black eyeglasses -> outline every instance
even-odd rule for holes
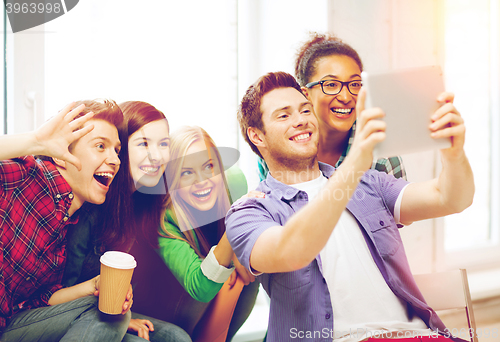
[[[321,80],[323,81],[313,82],[306,84],[306,88],[311,88],[319,84],[321,85],[322,90],[324,94],[329,95],[335,95],[339,94],[342,90],[345,85],[349,92],[353,95],[358,95],[362,86],[362,82],[359,80],[344,82],[333,80]]]

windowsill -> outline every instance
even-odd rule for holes
[[[481,271],[474,271],[468,272],[468,279],[471,296],[472,300],[475,301],[481,300],[494,297],[500,296],[500,267],[499,268]]]

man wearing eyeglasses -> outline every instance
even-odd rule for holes
[[[452,138],[452,147],[441,151],[443,168],[439,177],[427,182],[409,184],[404,180],[370,169],[374,146],[385,139],[385,123],[381,119],[385,114],[378,108],[364,109],[365,92],[361,91],[356,106],[358,117],[358,130],[349,154],[338,169],[318,162],[318,122],[313,112],[311,103],[302,93],[293,76],[279,72],[266,74],[247,90],[239,108],[238,117],[243,135],[253,150],[267,162],[270,172],[266,180],[260,183],[257,189],[265,194],[265,198],[243,198],[232,206],[226,218],[227,236],[239,261],[257,276],[271,299],[267,341],[355,341],[410,338],[406,341],[450,341],[448,331],[435,312],[425,302],[411,274],[397,226],[419,220],[443,216],[462,211],[472,203],[474,188],[472,171],[463,148],[465,133],[464,122],[452,103],[453,94],[442,93],[438,99],[444,103],[433,115],[429,133],[435,138]]]

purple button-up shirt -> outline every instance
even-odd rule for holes
[[[374,260],[386,282],[394,294],[408,303],[408,309],[420,317],[432,330],[444,332],[445,326],[434,311],[426,304],[412,276],[398,229],[393,216],[395,203],[399,194],[407,182],[381,172],[370,170],[365,173],[347,206],[347,210],[356,218]],[[319,255],[307,266],[294,272],[263,274],[258,277],[271,300],[268,333],[269,342],[293,340],[302,341],[333,341],[333,332],[334,316],[328,288],[322,273],[321,259]],[[236,202],[231,208],[226,217],[226,230],[228,239],[240,262],[250,270],[250,254],[257,239],[268,228],[279,225],[283,226],[292,215],[308,203],[308,198],[306,193],[276,180],[269,174],[266,180],[260,183],[256,190],[265,193],[265,198],[245,198]],[[328,164],[319,163],[320,169],[326,177],[330,177],[335,169]]]

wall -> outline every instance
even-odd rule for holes
[[[441,28],[439,24],[441,1],[425,0],[421,1],[371,0],[354,0],[350,1],[334,0],[328,0],[328,29],[342,39],[353,46],[358,52],[363,61],[365,70],[369,72],[381,72],[395,69],[440,64],[441,59],[439,54],[440,34]],[[427,273],[434,270],[436,220],[419,221],[401,230],[402,235],[411,268],[414,273]],[[428,152],[402,156],[409,181],[423,181],[433,178],[435,171],[435,162],[436,156],[434,152]]]

